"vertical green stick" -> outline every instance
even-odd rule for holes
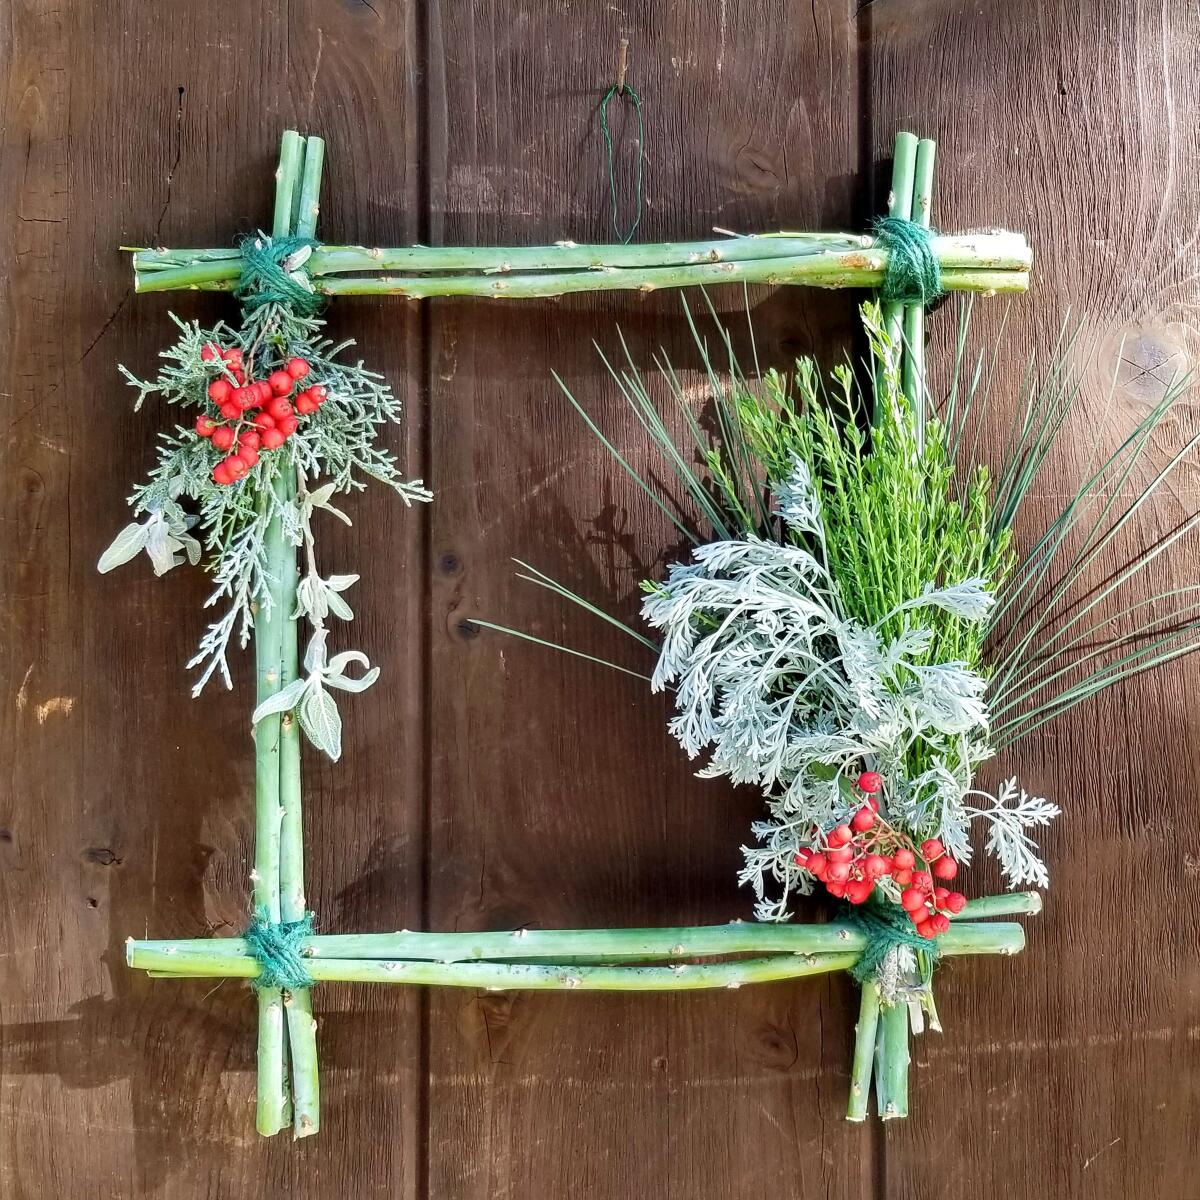
[[[888,204],[888,216],[912,220],[913,204],[913,190],[919,140],[911,133],[902,131],[896,135],[891,186]],[[883,303],[882,314],[885,328],[894,346],[899,347],[903,344],[903,306],[894,300]]]
[[[925,311],[922,305],[909,305],[904,308],[903,327],[904,348],[903,359],[903,388],[913,406],[918,440],[923,441],[928,403],[924,363]],[[911,220],[927,228],[930,224],[936,142],[923,138],[918,145],[915,163]]]
[[[864,1121],[868,1111],[872,1073],[880,1014],[879,988],[873,979],[862,983],[859,1021],[856,1027],[855,1044],[851,1075],[847,1119],[853,1121]]]
[[[280,718],[276,715],[259,722],[254,734],[256,762],[256,836],[253,898],[255,908],[277,923],[281,913],[279,860],[280,850],[279,780],[280,772]],[[257,991],[259,1020],[258,1041],[257,1129],[266,1137],[277,1133],[289,1121],[283,1035],[284,1012],[280,989],[262,988]],[[294,554],[285,537],[278,513],[270,521],[265,540],[271,579],[269,602],[260,602],[255,615],[255,640],[258,700],[259,704],[279,691],[281,645],[288,614],[283,610],[277,581],[290,569],[294,572]],[[282,475],[275,481],[278,490]]]
[[[279,792],[281,850],[279,863],[281,920],[288,923],[303,919],[306,909],[304,881],[300,730],[293,712],[282,716],[280,731],[281,757]],[[319,1131],[319,1082],[316,1029],[309,989],[301,989],[284,994],[292,1064],[293,1128],[295,1138],[312,1135]],[[310,137],[304,140],[302,184],[296,189],[295,220],[292,230],[297,236],[312,237],[315,233],[325,143],[320,138]],[[280,686],[287,686],[299,674],[299,625],[289,617],[295,611],[297,576],[295,549],[291,549],[290,568],[282,585],[285,614],[289,619],[282,634]],[[287,499],[294,497],[295,479],[287,479]]]
[[[280,811],[281,719],[276,714],[261,721],[255,729],[256,779],[256,837],[253,899],[255,908],[277,923],[281,917],[280,876],[281,815]],[[278,508],[288,498],[290,482],[282,473],[275,480],[273,502],[276,508],[265,537],[269,576],[269,602],[260,602],[255,617],[257,700],[260,704],[280,690],[284,633],[290,626],[290,610],[284,609],[283,580],[296,578],[295,551],[286,540]],[[258,989],[257,1126],[259,1133],[270,1137],[286,1126],[290,1119],[284,1038],[284,1005],[280,988]],[[273,235],[282,236],[289,231],[303,144],[299,135],[289,130],[283,137],[276,179]]]

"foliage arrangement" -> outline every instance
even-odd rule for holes
[[[657,654],[650,687],[675,695],[670,732],[706,776],[759,788],[767,814],[753,826],[740,879],[754,890],[759,921],[783,921],[819,883],[872,937],[852,971],[864,989],[848,1115],[861,1120],[874,1071],[881,1116],[904,1115],[908,1028],[938,1023],[930,982],[941,942],[969,901],[952,887],[981,844],[1011,886],[1049,885],[1036,837],[1060,810],[1010,778],[992,795],[976,779],[981,763],[1104,688],[1196,648],[1200,626],[1194,588],[1166,592],[1121,607],[1123,592],[1199,520],[1197,515],[1105,575],[1118,538],[1196,446],[1193,438],[1164,467],[1147,475],[1145,455],[1183,388],[1177,381],[1110,455],[1102,457],[1027,551],[1016,547],[1015,526],[1081,391],[1070,364],[1076,338],[1064,335],[1046,372],[1029,372],[997,474],[977,459],[977,420],[988,402],[986,361],[966,361],[969,319],[964,317],[947,394],[936,404],[912,364],[910,316],[867,302],[861,310],[868,359],[860,372],[845,362],[825,377],[809,358],[788,373],[744,371],[729,332],[716,322],[716,350],[690,325],[710,387],[711,421],[702,429],[674,368],[661,362],[662,384],[675,401],[675,436],[634,363],[605,365],[679,487],[655,486],[620,454],[568,391],[567,396],[640,489],[671,519],[692,550],[644,585],[643,618],[656,637],[647,637],[538,571],[524,576],[608,619]],[[917,201],[927,213],[929,171],[916,170]],[[1000,909],[1033,911],[1025,893]]]
[[[157,573],[204,559],[215,581],[209,603],[217,612],[192,660],[197,692],[215,677],[232,686],[231,648],[254,641],[257,687],[254,729],[256,802],[252,913],[243,937],[128,941],[128,963],[156,977],[249,979],[258,999],[258,1130],[308,1136],[319,1129],[319,1086],[311,988],[327,980],[500,989],[675,991],[744,985],[849,970],[864,980],[864,1007],[852,1082],[851,1117],[862,1118],[874,1055],[884,1115],[904,1115],[908,1014],[934,1013],[927,983],[935,956],[1017,953],[1024,941],[1019,924],[973,920],[1038,910],[1034,892],[969,900],[943,887],[969,859],[968,825],[979,819],[1014,881],[1043,878],[1029,831],[1053,809],[1008,788],[987,799],[964,787],[982,756],[1036,725],[1021,691],[1055,684],[1060,662],[1036,636],[1040,610],[1021,607],[1036,589],[1004,591],[1025,573],[1044,579],[1063,540],[1090,508],[1086,501],[1022,563],[1009,549],[1011,520],[1063,417],[1063,391],[1028,412],[1011,470],[995,482],[957,471],[973,390],[927,429],[913,389],[922,378],[923,308],[888,287],[897,272],[966,292],[1024,291],[1031,254],[1022,236],[999,232],[956,237],[925,234],[933,144],[899,137],[890,224],[867,235],[784,234],[667,245],[376,249],[324,246],[314,240],[324,143],[289,131],[282,139],[272,231],[225,250],[136,250],[137,290],[231,289],[244,306],[237,326],[185,323],[153,379],[126,374],[139,396],[179,407],[184,418],[162,437],[156,466],[130,499],[136,516],[100,560],[104,571],[145,552]],[[333,294],[537,296],[618,288],[649,289],[731,281],[883,288],[885,306],[868,317],[880,376],[875,426],[868,436],[861,392],[849,372],[835,375],[836,404],[807,365],[792,379],[747,380],[731,361],[731,384],[718,407],[725,436],[709,444],[693,420],[703,474],[675,447],[635,375],[622,382],[708,522],[691,559],[648,587],[646,618],[663,636],[656,686],[674,688],[681,705],[675,732],[692,753],[709,752],[709,770],[759,784],[770,807],[746,866],[764,917],[779,918],[816,879],[857,905],[853,914],[811,926],[771,920],[697,928],[318,935],[304,898],[300,734],[336,760],[342,724],[333,693],[368,688],[378,674],[361,651],[329,652],[329,618],[352,619],[345,593],[359,577],[317,569],[318,512],[346,521],[335,498],[378,480],[409,503],[430,498],[420,481],[407,481],[378,438],[400,410],[385,382],[324,338],[320,302]],[[988,658],[999,613],[1015,632],[1011,659]],[[838,506],[875,506],[857,534],[842,519]],[[1099,674],[1058,695],[1060,708],[1104,681]],[[301,664],[300,625],[311,628]]]
[[[250,268],[241,278],[242,322],[208,328],[174,318],[181,336],[160,355],[164,363],[150,380],[122,370],[137,393],[136,408],[150,398],[179,409],[183,420],[159,439],[157,463],[129,500],[138,519],[122,530],[97,564],[104,573],[145,552],[159,575],[184,561],[203,562],[214,582],[208,605],[219,610],[187,666],[198,671],[193,696],[217,675],[231,688],[230,645],[255,642],[259,702],[252,716],[256,757],[256,854],[252,877],[255,924],[268,959],[286,952],[286,939],[312,929],[304,895],[299,732],[335,762],[341,756],[342,724],[335,692],[361,692],[375,682],[379,672],[358,649],[329,654],[329,620],[354,617],[343,593],[358,580],[358,574],[322,574],[317,561],[315,523],[320,512],[351,524],[333,499],[375,481],[387,485],[407,503],[431,499],[420,481],[407,481],[379,438],[384,427],[399,420],[400,406],[382,377],[343,356],[354,343],[329,341],[303,267],[311,251],[323,159],[322,140],[288,133],[282,143],[273,231],[247,240],[241,251]],[[260,986],[258,1126],[267,1135],[293,1122],[298,1137],[317,1132],[319,1115],[315,1029],[308,987],[281,988],[287,972],[275,970],[274,986]],[[301,663],[298,633],[306,623],[311,633]],[[292,1083],[288,1086],[284,1020],[290,1044]]]

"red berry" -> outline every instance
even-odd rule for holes
[[[893,861],[896,867],[905,870],[911,870],[915,865],[915,857],[911,850],[904,848],[900,848],[893,854]]]
[[[838,826],[831,830],[827,836],[828,842],[834,846],[839,846],[848,844],[853,839],[853,833],[848,825],[843,824]]]
[[[243,444],[239,444],[237,452],[239,458],[243,460],[248,468],[254,467],[259,462],[259,452],[257,448],[249,446]]]
[[[934,902],[937,907],[944,907],[949,894],[948,888],[940,887],[935,887],[933,894],[933,898]]]
[[[233,347],[220,352],[222,359],[230,366],[231,370],[240,370],[243,366],[243,356],[241,348]]]
[[[933,884],[932,878],[928,872],[922,871],[915,871],[913,874],[913,886],[926,895],[932,894]]]
[[[274,394],[280,396],[287,396],[292,390],[295,384],[293,377],[285,370],[276,370],[269,375],[268,382]]]
[[[865,807],[860,809],[855,813],[850,822],[850,826],[853,831],[861,833],[866,831],[873,827],[875,823],[875,814],[868,808]]]
[[[238,404],[234,400],[229,400],[219,406],[219,411],[226,420],[236,420],[241,414],[241,410]]]
[[[868,880],[851,881],[846,888],[846,898],[853,904],[862,904],[870,897],[874,885]]]
[[[223,462],[230,476],[235,480],[242,478],[248,471],[248,465],[243,458],[236,454],[227,457]]]
[[[260,435],[258,431],[254,429],[250,429],[243,432],[239,437],[239,448],[246,448],[259,449],[261,442]]]
[[[863,867],[865,875],[869,878],[876,878],[890,873],[891,865],[888,859],[878,854],[870,854],[866,857]]]
[[[811,849],[803,846],[794,856],[795,863],[802,868],[806,866],[813,853]]]
[[[881,775],[876,772],[870,771],[861,773],[857,781],[857,785],[860,790],[866,793],[873,794],[881,790],[883,782]]]
[[[956,892],[952,892],[947,896],[945,907],[952,913],[957,914],[963,911],[967,902],[966,898],[962,893]]]
[[[932,870],[934,875],[940,879],[948,881],[954,879],[958,872],[958,865],[956,861],[948,856],[943,856],[933,863]]]
[[[228,426],[221,426],[213,430],[212,437],[213,445],[218,449],[223,451],[228,450],[233,446],[235,439],[234,430]]]
[[[826,849],[826,858],[831,862],[851,863],[855,856],[853,846],[833,846]]]
[[[847,885],[844,882],[832,881],[826,884],[826,888],[830,894],[840,899],[846,896]]]
[[[274,397],[265,403],[264,410],[278,422],[294,414],[292,406],[286,398]]]
[[[328,398],[327,391],[324,385],[316,384],[309,388],[308,391],[318,406],[323,403]]]
[[[918,889],[914,887],[910,887],[903,891],[901,895],[901,905],[910,913],[918,910],[924,907],[925,903],[925,898]]]
[[[912,883],[912,874],[911,870],[905,869],[894,869],[892,873],[892,879],[899,885],[906,886]]]
[[[920,848],[922,855],[926,860],[931,861],[938,858],[945,852],[942,843],[936,837],[923,841]]]
[[[915,930],[922,937],[932,940],[935,936],[936,932],[930,920],[924,920],[916,923]]]
[[[261,439],[261,445],[264,450],[273,450],[278,448],[283,445],[286,439],[284,435],[278,429],[272,428],[267,428],[262,432]]]
[[[296,412],[302,415],[309,415],[317,410],[319,404],[309,391],[305,391],[295,397],[295,408]]]
[[[277,422],[277,429],[284,435],[285,439],[297,431],[299,423],[295,416],[290,416]]]
[[[244,411],[254,406],[256,402],[256,396],[252,388],[241,386],[232,390],[229,402],[237,406],[239,412]]]
[[[935,934],[941,934],[946,932],[950,927],[950,921],[943,913],[936,913],[930,917],[929,923]]]
[[[309,365],[304,359],[297,357],[293,357],[284,365],[287,372],[292,378],[297,380],[306,376],[310,370]]]
[[[212,477],[215,483],[219,485],[224,486],[231,484],[233,480],[229,473],[224,460],[215,466],[212,471]]]
[[[274,394],[270,383],[264,380],[260,380],[250,385],[256,390],[259,404],[265,404],[272,399]]]
[[[837,882],[844,882],[848,880],[850,876],[850,868],[849,864],[841,862],[835,862],[830,864],[827,870],[827,874],[830,879]]]
[[[214,431],[217,427],[216,423],[210,418],[206,416],[201,416],[197,418],[195,425],[195,430],[198,435],[205,438],[211,437]]]
[[[210,383],[207,389],[207,393],[210,399],[215,403],[219,405],[228,399],[233,389],[229,381],[223,378],[218,378]]]
[[[275,420],[268,413],[259,413],[252,419],[251,424],[260,431],[274,430],[275,426]]]
[[[200,356],[201,360],[207,362],[216,360],[222,356],[222,351],[214,344],[210,342],[205,344],[201,351]]]

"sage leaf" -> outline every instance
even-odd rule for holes
[[[101,556],[97,564],[97,569],[101,574],[106,573],[130,561],[145,548],[149,532],[146,526],[135,522],[123,528]]]
[[[306,735],[314,746],[329,756],[332,761],[338,761],[341,754],[341,720],[335,700],[318,684],[309,690],[299,710],[300,724]]]

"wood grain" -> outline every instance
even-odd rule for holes
[[[297,1148],[253,1134],[254,1011],[247,992],[234,984],[161,986],[126,970],[122,943],[129,934],[229,932],[245,921],[254,788],[248,722],[253,664],[242,662],[238,691],[189,701],[183,664],[203,626],[204,577],[183,570],[156,581],[143,565],[99,578],[94,561],[120,523],[131,480],[149,466],[162,410],[134,412],[114,362],[146,372],[171,336],[168,305],[187,317],[214,317],[225,305],[188,295],[133,299],[124,244],[223,244],[269,217],[278,134],[289,124],[322,132],[332,145],[321,228],[334,239],[362,230],[397,244],[417,236],[419,193],[415,10],[392,4],[384,15],[364,5],[262,4],[251,22],[237,4],[201,3],[160,8],[132,3],[71,9],[42,2],[15,5],[3,53],[4,119],[0,237],[12,277],[1,298],[4,375],[3,502],[3,744],[8,773],[0,808],[4,951],[0,983],[1,1193],[16,1200],[41,1196],[241,1196],[273,1191],[320,1195],[337,1180],[357,1195],[414,1196],[422,1170],[419,996],[331,987],[318,996],[328,1135]],[[374,492],[352,503],[355,530],[324,537],[330,568],[348,570],[386,561],[388,570],[364,570],[356,635],[385,671],[370,699],[348,708],[346,759],[336,773],[310,757],[306,774],[310,900],[326,926],[370,929],[417,923],[422,855],[422,530],[392,499]],[[405,308],[346,304],[333,315],[333,329],[358,336],[366,358],[409,393],[408,460],[422,472],[419,379],[406,369],[419,355],[419,317]]]
[[[885,1194],[923,1200],[966,1189],[975,1197],[1191,1194],[1199,1145],[1197,1039],[1200,1023],[1197,853],[1195,660],[1184,660],[1102,696],[1017,746],[989,774],[1017,773],[1026,787],[1059,800],[1065,813],[1048,840],[1053,886],[1020,961],[942,972],[937,995],[947,1034],[917,1046],[912,1118],[886,1127]],[[929,130],[941,140],[934,220],[965,228],[997,224],[1026,230],[1035,249],[1035,287],[1010,310],[1007,344],[1019,363],[1033,349],[1046,353],[1069,309],[1085,323],[1078,359],[1088,381],[1058,456],[1030,505],[1029,533],[1061,507],[1068,482],[1080,477],[1095,444],[1112,448],[1159,397],[1172,372],[1196,363],[1199,194],[1187,174],[1198,148],[1195,11],[1183,4],[982,5],[880,1],[869,7],[869,66],[874,150],[884,156],[894,128]],[[1150,545],[1198,507],[1197,470],[1189,465],[1141,521],[1129,545]],[[1193,583],[1199,546],[1192,537],[1155,570],[1138,593]],[[1147,474],[1162,467],[1200,427],[1189,401],[1155,441]],[[1011,369],[999,382],[984,441],[997,452],[1019,380]],[[981,340],[997,333],[999,310],[982,314]],[[943,349],[954,318],[946,311],[935,319]]]
[[[552,367],[632,461],[662,474],[589,341],[616,353],[619,323],[639,365],[664,347],[703,405],[703,390],[677,295],[642,300],[595,298],[518,306],[447,302],[430,305],[432,460],[438,473],[432,520],[432,793],[430,925],[456,929],[689,922],[745,916],[752,900],[733,879],[755,805],[753,796],[699,780],[664,729],[668,708],[638,680],[478,629],[474,617],[510,625],[643,670],[649,665],[621,635],[515,577],[519,557],[600,601],[617,596],[624,616],[636,614],[638,581],[670,555],[678,536],[615,468],[548,378]],[[658,6],[618,13],[542,3],[522,5],[516,21],[494,4],[435,6],[430,25],[431,240],[444,244],[606,239],[611,235],[595,105],[610,81],[620,36],[631,41],[630,81],[646,102],[647,212],[637,236],[651,240],[703,236],[714,225],[743,229],[844,224],[853,221],[856,89],[852,29],[845,6],[818,4],[799,26],[780,7]],[[854,1000],[843,982],[676,998],[431,994],[430,1195],[453,1197],[681,1194],[718,1197],[764,1190],[801,1195],[854,1196],[871,1187],[873,1132],[841,1123]],[[771,360],[846,331],[853,303],[793,293],[753,299],[762,352]],[[716,302],[735,319],[743,299],[730,288]]]
[[[222,245],[266,217],[277,134],[293,124],[329,140],[322,232],[336,240],[512,243],[611,236],[596,106],[628,37],[631,81],[647,104],[645,240],[704,236],[709,229],[858,227],[877,206],[860,182],[902,126],[939,138],[938,217],[949,229],[1001,224],[1028,231],[1038,253],[1035,293],[1014,305],[1009,326],[1019,350],[1048,345],[1068,305],[1089,315],[1094,383],[1038,507],[1044,513],[1099,431],[1111,439],[1155,401],[1170,370],[1196,360],[1198,90],[1194,15],[1182,0],[1151,4],[727,0],[617,6],[331,0],[193,3],[80,5],[14,0],[0,42],[0,259],[9,270],[0,297],[0,762],[0,1195],[121,1197],[365,1196],[459,1198],[653,1195],[851,1197],[1191,1195],[1197,1153],[1200,881],[1193,777],[1200,755],[1191,663],[1117,691],[1011,756],[1026,784],[1062,800],[1068,816],[1049,841],[1057,882],[1022,959],[949,966],[938,979],[946,1035],[918,1045],[911,1120],[856,1128],[842,1122],[855,1000],[844,980],[675,997],[533,996],[329,987],[318,992],[326,1115],[321,1136],[295,1147],[252,1134],[253,1010],[242,988],[136,979],[122,964],[126,935],[229,933],[244,920],[252,817],[246,689],[189,702],[182,663],[201,626],[199,574],[93,573],[133,477],[149,465],[160,412],[133,414],[113,363],[146,370],[170,334],[166,309],[205,318],[227,310],[213,297],[134,298],[119,244]],[[505,623],[643,668],[634,644],[516,578],[515,555],[634,615],[637,582],[674,550],[671,527],[620,477],[551,382],[553,367],[637,465],[651,465],[649,448],[589,344],[615,350],[619,323],[640,366],[662,346],[704,400],[678,297],[589,297],[526,305],[339,301],[331,323],[396,383],[410,415],[396,448],[439,494],[431,510],[410,513],[374,492],[354,501],[355,529],[325,533],[330,566],[358,571],[356,637],[385,671],[373,692],[347,709],[347,752],[337,768],[307,762],[310,897],[326,930],[647,924],[725,920],[750,911],[733,877],[756,798],[697,779],[664,728],[667,706],[638,681],[483,630],[476,618]],[[850,297],[751,293],[759,351],[767,361],[838,353],[853,325]],[[1191,472],[1136,536],[1150,539],[1200,502]],[[1154,450],[1163,462],[1198,423],[1189,405]],[[620,181],[628,184],[632,128],[614,111]],[[1191,581],[1195,544],[1174,565],[1176,583]],[[716,292],[718,309],[737,320],[742,295]],[[985,423],[987,444],[999,447],[1000,410]],[[1113,404],[1099,381],[1117,372]]]

